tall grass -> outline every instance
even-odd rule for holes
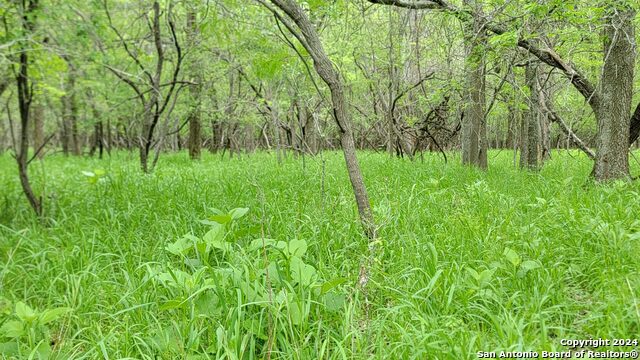
[[[557,152],[538,174],[513,168],[511,152],[492,152],[488,172],[462,167],[455,158],[445,165],[437,154],[427,154],[423,161],[411,162],[369,152],[359,154],[380,231],[366,297],[355,286],[359,269],[368,254],[341,154],[325,152],[326,167],[319,158],[289,158],[279,165],[274,156],[263,153],[231,159],[206,154],[200,162],[191,162],[185,154],[163,155],[155,174],[141,175],[135,156],[121,152],[103,160],[54,156],[30,167],[35,189],[45,197],[46,224],[36,221],[21,193],[13,158],[0,156],[0,294],[11,305],[21,301],[38,310],[65,306],[74,309],[51,326],[48,335],[54,343],[52,358],[95,359],[216,358],[239,359],[265,358],[267,350],[265,335],[270,322],[273,337],[272,358],[297,359],[411,358],[474,359],[477,351],[561,350],[560,338],[630,338],[640,334],[640,187],[637,182],[598,185],[588,181],[590,162],[576,153]],[[347,300],[337,312],[317,304],[305,323],[295,324],[287,312],[275,307],[256,309],[241,292],[228,292],[223,311],[207,316],[160,308],[172,294],[149,276],[149,267],[176,263],[164,247],[186,233],[202,235],[208,227],[197,221],[211,215],[213,208],[225,210],[248,206],[250,213],[234,225],[233,244],[248,272],[261,270],[263,257],[244,251],[252,240],[265,236],[278,240],[304,239],[309,244],[305,262],[314,266],[322,279],[347,278],[338,288]],[[106,180],[91,185],[81,171],[106,170]],[[0,324],[13,317],[7,309],[0,317]],[[21,342],[21,356],[27,358],[29,349]]]

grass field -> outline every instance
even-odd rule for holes
[[[326,153],[322,158],[289,158],[279,165],[274,155],[260,154],[231,159],[206,154],[201,162],[191,162],[185,153],[162,156],[154,174],[141,175],[135,154],[121,152],[103,160],[54,156],[30,166],[37,193],[44,194],[48,221],[42,225],[33,216],[20,189],[14,160],[7,154],[0,156],[0,320],[4,357],[21,359],[49,354],[52,359],[217,359],[263,359],[270,347],[272,359],[362,359],[371,358],[424,359],[472,359],[478,351],[566,350],[559,339],[637,338],[640,331],[640,188],[639,182],[596,185],[587,180],[591,163],[577,153],[557,153],[539,174],[513,169],[511,152],[492,152],[487,173],[461,166],[452,154],[446,166],[436,153],[414,163],[374,153],[360,153],[360,160],[380,230],[366,295],[355,287],[360,267],[367,259],[367,239],[363,237],[341,153]],[[105,170],[101,181],[93,181],[81,171]],[[250,208],[243,218],[240,210],[225,216],[231,208]],[[634,175],[640,170],[632,159]]]

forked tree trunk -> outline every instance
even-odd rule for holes
[[[300,30],[300,34],[296,32],[291,24],[286,25],[302,44],[313,59],[314,66],[318,74],[329,88],[333,107],[333,114],[339,129],[340,139],[348,173],[356,201],[361,222],[367,236],[371,239],[375,238],[375,226],[367,192],[357,158],[350,117],[347,108],[347,103],[340,75],[326,53],[315,28],[301,7],[294,0],[269,0],[283,11],[297,26]]]
[[[160,26],[160,9],[158,1],[154,1],[152,6],[153,10],[153,21],[152,32],[156,53],[156,67],[154,75],[150,80],[151,94],[149,99],[146,104],[142,129],[142,139],[139,148],[141,170],[145,173],[147,173],[154,168],[149,166],[149,157],[154,137],[154,133],[160,117],[159,108],[161,106],[160,99],[160,82],[164,65],[164,51],[161,39]]]
[[[597,181],[602,181],[630,178],[628,155],[629,145],[631,100],[632,100],[635,56],[635,29],[633,24],[635,12],[630,9],[613,7],[608,10],[604,32],[604,54],[605,58],[599,90],[600,100],[596,113],[598,128],[596,159],[592,173]]]

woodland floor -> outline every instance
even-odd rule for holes
[[[552,160],[537,174],[513,168],[513,152],[492,151],[487,173],[463,167],[452,153],[446,166],[439,154],[425,154],[424,161],[411,162],[366,151],[359,156],[380,230],[366,296],[355,288],[361,263],[366,261],[367,243],[359,226],[354,201],[340,152],[325,153],[324,195],[321,157],[289,158],[279,165],[274,154],[261,153],[231,159],[205,153],[200,162],[191,162],[185,153],[163,154],[153,175],[141,175],[135,153],[120,152],[104,159],[52,156],[30,167],[36,193],[45,194],[48,219],[44,227],[32,215],[20,189],[14,160],[7,154],[0,156],[0,324],[24,322],[21,334],[0,339],[0,349],[21,359],[50,348],[52,358],[95,359],[264,358],[271,338],[272,358],[303,359],[329,358],[474,359],[477,351],[562,350],[560,338],[634,338],[640,331],[640,181],[602,186],[588,181],[591,163],[577,152],[554,151]],[[239,207],[249,207],[247,215],[228,226],[224,245],[209,243],[206,268],[168,252],[165,248],[189,232],[201,240],[211,226],[198,221],[212,216],[215,208],[226,211]],[[268,260],[250,242],[261,237],[261,221],[267,238],[288,242],[297,239],[297,251],[273,245]],[[268,282],[264,270],[266,261],[292,271],[279,279],[274,267]],[[93,183],[82,171],[105,170],[104,180]],[[68,306],[48,322],[37,313]],[[258,296],[269,283],[274,288],[273,299]],[[632,157],[632,174],[640,174],[640,168]]]

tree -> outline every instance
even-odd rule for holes
[[[190,159],[199,159],[201,151],[201,102],[200,98],[202,89],[202,73],[199,53],[197,48],[191,58],[188,69],[188,78],[193,83],[189,87],[192,106],[189,116],[189,139],[188,141]],[[196,9],[194,5],[189,5],[187,17],[187,26],[189,46],[193,48],[197,47],[199,43],[199,34]]]
[[[361,223],[367,236],[371,239],[375,238],[375,226],[366,188],[357,158],[350,117],[344,92],[344,87],[339,73],[327,55],[317,32],[315,28],[302,8],[293,0],[270,0],[270,2],[282,11],[293,23],[288,20],[282,14],[262,0],[256,0],[271,11],[287,28],[303,46],[312,58],[316,72],[325,83],[329,89],[333,106],[333,115],[340,132],[340,141],[348,172],[357,205]]]
[[[593,174],[596,179],[601,181],[626,178],[630,177],[628,157],[630,132],[630,117],[635,61],[635,29],[633,24],[635,13],[628,5],[623,5],[613,2],[606,10],[605,22],[603,33],[604,62],[601,80],[597,95],[597,102],[594,108],[598,127],[596,159],[593,170]]]
[[[129,44],[129,40],[125,38],[115,26],[105,0],[104,7],[109,21],[109,25],[116,35],[121,45],[130,59],[135,63],[137,68],[142,72],[143,83],[138,82],[136,77],[123,71],[107,65],[108,69],[117,77],[132,88],[142,106],[142,123],[139,142],[138,141],[140,164],[142,171],[146,173],[152,171],[156,161],[149,164],[150,153],[153,146],[157,146],[156,154],[158,154],[160,143],[156,138],[156,129],[165,111],[172,108],[172,96],[177,96],[177,89],[179,81],[182,88],[183,83],[178,80],[183,59],[182,50],[179,43],[172,15],[172,5],[171,3],[166,15],[167,22],[171,36],[171,42],[175,51],[175,60],[172,74],[168,83],[162,83],[165,66],[168,62],[162,37],[161,16],[160,6],[158,1],[153,2],[150,34],[155,52],[153,58],[155,63],[154,70],[150,70],[143,62],[138,54],[143,51],[132,51]]]
[[[640,111],[635,111],[629,121],[629,116],[635,56],[635,31],[633,21],[635,14],[633,6],[623,0],[603,4],[606,13],[604,31],[604,62],[600,85],[597,89],[581,71],[569,62],[561,58],[550,46],[545,48],[538,47],[532,40],[519,37],[515,43],[518,47],[523,48],[547,65],[558,69],[570,80],[572,84],[583,96],[594,111],[598,125],[597,155],[592,173],[596,180],[601,181],[628,177],[628,146],[637,140],[640,130]],[[453,14],[464,22],[477,22],[478,17],[483,17],[477,9],[473,10],[460,9],[443,0],[367,0],[372,3],[416,9],[428,9],[443,10]],[[486,29],[497,35],[503,35],[509,32],[508,28],[498,23],[486,21]],[[622,138],[627,138],[624,145]],[[622,96],[616,97],[617,92]]]
[[[43,215],[42,199],[36,196],[32,188],[28,172],[28,168],[30,159],[28,159],[29,149],[30,112],[33,98],[33,83],[30,77],[29,70],[30,60],[27,45],[23,41],[20,46],[17,67],[17,72],[14,65],[14,72],[16,75],[16,80],[18,99],[18,105],[20,117],[20,137],[16,155],[20,181],[23,191],[36,215],[41,216]],[[38,0],[19,1],[18,9],[21,25],[22,35],[27,38],[32,36],[34,32],[36,24],[36,13],[38,9]]]
[[[527,105],[528,109],[522,119],[521,132],[521,142],[520,167],[533,170],[538,169],[541,158],[541,145],[542,127],[541,129],[542,115],[540,105],[540,95],[541,89],[539,67],[539,63],[531,56],[525,67],[525,75],[526,89],[528,90]]]
[[[468,165],[475,165],[482,169],[486,169],[488,165],[487,160],[486,112],[486,98],[485,89],[486,85],[485,72],[486,61],[485,57],[486,47],[486,31],[482,14],[482,1],[475,0],[471,1],[465,0],[465,5],[472,8],[473,18],[467,25],[467,31],[465,35],[466,49],[465,70],[467,77],[464,93],[465,110],[463,115],[461,140],[462,154],[462,163]]]

